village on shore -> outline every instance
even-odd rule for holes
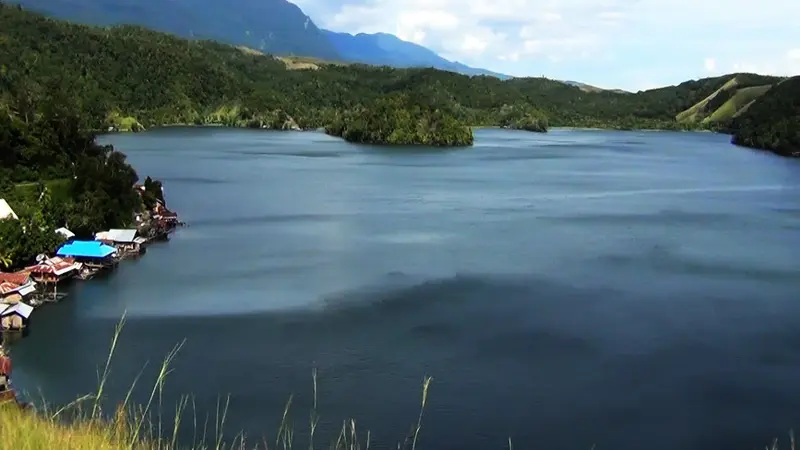
[[[69,283],[84,281],[116,269],[121,260],[137,257],[145,253],[148,245],[154,242],[168,240],[170,234],[183,224],[176,213],[168,209],[163,199],[156,199],[154,207],[135,216],[135,228],[125,229],[112,229],[96,233],[93,240],[79,240],[67,227],[54,230],[67,241],[50,253],[37,256],[35,264],[14,272],[0,272],[0,403],[7,401],[18,402],[11,381],[11,358],[6,343],[22,338],[29,327],[35,309],[49,303],[55,303],[66,297],[65,286]],[[18,219],[16,214],[4,199],[0,199],[0,219]],[[142,196],[145,191],[144,185],[136,184],[133,188]]]

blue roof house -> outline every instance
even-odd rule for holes
[[[62,246],[57,252],[57,256],[77,258],[100,259],[104,259],[115,254],[117,250],[115,247],[104,244],[98,241],[72,241]]]

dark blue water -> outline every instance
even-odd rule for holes
[[[354,417],[364,436],[370,429],[373,448],[395,447],[417,420],[423,376],[433,377],[418,447],[436,449],[503,449],[511,436],[515,448],[584,449],[650,448],[655,449],[761,448],[800,423],[800,162],[730,146],[727,137],[715,134],[577,131],[557,130],[546,135],[494,130],[478,130],[475,147],[451,151],[357,147],[317,133],[283,133],[214,129],[176,129],[102,138],[125,152],[140,174],[164,180],[168,202],[189,224],[167,244],[152,246],[142,259],[124,263],[110,278],[77,284],[69,301],[37,310],[30,336],[15,347],[16,384],[57,404],[93,390],[117,320],[127,310],[127,322],[113,368],[110,394],[119,399],[147,363],[136,398],[146,400],[155,367],[173,346],[186,339],[168,382],[167,410],[180,394],[193,394],[201,418],[230,394],[226,433],[274,437],[286,400],[294,393],[292,411],[301,440],[312,401],[312,369],[318,369],[322,443],[333,439],[343,419]]]

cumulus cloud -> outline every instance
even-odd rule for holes
[[[521,75],[546,69],[597,70],[604,66],[606,74],[615,72],[624,78],[624,70],[663,67],[662,72],[674,72],[669,66],[681,65],[685,79],[739,65],[772,66],[775,71],[789,71],[798,68],[792,61],[800,61],[800,48],[793,48],[800,40],[800,3],[781,0],[762,0],[757,9],[743,0],[395,0],[297,0],[298,4],[321,26],[337,31],[358,32],[387,32],[428,47],[448,58],[492,69],[511,71]],[[764,54],[776,55],[773,60],[763,61]],[[576,73],[573,78],[588,77],[593,74]],[[697,60],[704,60],[703,70],[698,69]],[[715,54],[713,59],[702,54]]]

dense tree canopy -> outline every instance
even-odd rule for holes
[[[336,118],[325,128],[329,134],[341,137],[349,141],[363,143],[385,143],[395,145],[420,144],[434,146],[464,146],[473,144],[473,137],[470,129],[450,115],[423,102],[416,103],[404,94],[391,94],[370,104],[369,109],[355,108],[346,111]]]
[[[65,226],[80,236],[89,237],[95,232],[112,227],[123,227],[132,223],[134,211],[141,207],[141,199],[132,188],[138,177],[123,155],[109,146],[96,145],[93,135],[81,127],[78,112],[69,112],[67,104],[57,109],[52,106],[20,104],[21,100],[6,95],[7,108],[0,110],[0,176],[4,181],[0,186],[0,198],[6,199],[20,218],[0,221],[0,256],[10,259],[15,266],[30,263],[37,254],[53,251],[62,240],[55,230]],[[27,116],[20,110],[25,107],[30,108]]]
[[[40,71],[38,54],[16,55],[17,61],[8,58],[6,53],[0,61],[0,173],[0,198],[5,198],[19,216],[19,220],[0,220],[0,257],[6,265],[20,266],[31,262],[37,254],[53,251],[63,239],[53,230],[65,226],[80,236],[88,237],[103,228],[128,226],[133,218],[133,212],[141,207],[141,201],[132,188],[138,177],[123,155],[112,148],[96,145],[94,134],[88,131],[103,114],[103,108],[75,96],[73,89],[82,89],[79,82],[72,84],[67,81],[68,74],[57,71]],[[7,52],[10,37],[0,29],[0,48]],[[2,7],[2,14],[21,12]]]
[[[407,143],[465,142],[448,136],[430,136],[431,132],[448,134],[456,122],[461,126],[509,126],[543,132],[548,126],[569,126],[678,129],[690,126],[676,123],[675,115],[714,92],[734,75],[711,78],[633,94],[608,91],[588,92],[562,82],[543,78],[521,78],[504,81],[488,76],[471,77],[432,69],[397,69],[359,65],[313,63],[311,69],[289,70],[283,60],[209,41],[191,41],[133,26],[99,28],[67,23],[8,6],[0,8],[0,90],[18,99],[19,117],[30,115],[31,104],[51,104],[53,95],[68,98],[80,112],[82,120],[96,129],[114,127],[122,129],[170,124],[219,124],[268,128],[326,128],[330,130],[352,130],[340,136],[377,143],[390,136]],[[376,117],[386,111],[386,97],[401,98],[411,117],[428,120],[427,132],[372,130],[366,135],[354,132],[364,124],[342,124],[342,120],[357,119],[379,126],[404,123],[397,117]]]
[[[769,150],[787,156],[800,156],[800,76],[796,76],[775,85],[738,117],[734,119],[732,126],[733,142],[740,145]]]

